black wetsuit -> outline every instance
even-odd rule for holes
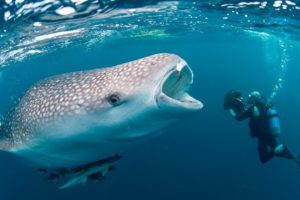
[[[250,119],[249,123],[250,133],[251,137],[259,139],[258,140],[258,150],[261,163],[265,163],[275,156],[274,149],[278,146],[279,142],[278,144],[276,137],[271,135],[270,130],[268,124],[268,119],[266,115],[267,109],[273,106],[264,102],[260,102],[253,105],[246,110],[236,116],[235,118],[240,121],[248,118]],[[254,116],[254,109],[256,106],[259,111],[259,116]]]

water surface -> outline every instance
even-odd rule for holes
[[[144,141],[128,150],[114,172],[109,175],[104,181],[97,183],[90,182],[86,185],[60,191],[55,183],[43,181],[35,169],[29,167],[2,153],[0,157],[0,198],[4,200],[17,199],[145,199],[250,199],[278,199],[299,200],[300,171],[294,163],[276,158],[266,165],[260,164],[256,150],[256,141],[250,138],[246,122],[235,122],[222,108],[224,94],[230,89],[240,90],[245,95],[253,90],[258,90],[273,101],[279,110],[284,138],[291,148],[300,153],[300,129],[298,120],[300,112],[299,28],[300,4],[292,1],[237,1],[233,0],[221,1],[133,1],[47,0],[7,0],[1,2],[0,11],[0,112],[5,113],[9,108],[30,85],[40,79],[65,72],[111,66],[160,52],[176,53],[186,60],[194,71],[195,80],[190,93],[205,104],[204,109],[170,127],[164,134]]]

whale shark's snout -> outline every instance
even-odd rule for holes
[[[177,56],[173,55],[169,55],[174,57],[167,66],[170,68],[164,75],[158,87],[156,96],[156,100],[159,107],[163,108],[167,108],[175,110],[180,110],[185,112],[192,111],[200,110],[203,106],[202,102],[194,98],[188,94],[189,89],[193,81],[193,73],[191,69],[185,61]]]

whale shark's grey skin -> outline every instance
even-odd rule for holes
[[[35,165],[55,168],[62,167],[70,167],[89,163],[115,154],[136,138],[143,138],[156,133],[184,114],[201,109],[202,103],[188,95],[187,91],[192,82],[193,74],[186,62],[178,56],[173,54],[161,53],[112,67],[68,73],[50,77],[35,84],[27,91],[18,104],[7,116],[1,130],[0,149],[15,154]]]

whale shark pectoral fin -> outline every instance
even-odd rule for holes
[[[56,175],[57,173],[60,177],[62,176],[66,176],[71,178],[65,184],[58,188],[60,189],[64,189],[77,185],[86,183],[88,179],[95,180],[101,180],[106,176],[108,172],[114,169],[114,165],[117,161],[121,159],[122,157],[118,155],[116,155],[107,158],[74,168],[70,170],[61,170],[63,169],[56,170]]]
[[[81,184],[85,184],[87,182],[88,176],[84,174],[81,175],[72,177],[72,178],[63,185],[58,188],[60,189],[64,189],[77,185]]]
[[[58,188],[60,189],[64,189],[77,185],[81,184],[85,184],[86,183],[88,179],[94,180],[98,180],[98,181],[103,179],[106,174],[110,171],[110,166],[102,166],[99,170],[101,171],[94,172],[94,170],[83,170],[78,173],[73,175],[69,180],[68,182],[63,185]]]
[[[107,167],[103,167],[103,168],[100,172],[103,177],[107,175],[107,174],[110,170],[110,166],[105,166]]]
[[[59,168],[53,169],[39,168],[38,171],[44,178],[42,179],[49,181],[56,181],[62,178],[67,179],[68,179],[66,183],[63,185],[58,188],[60,189],[64,189],[77,185],[81,184],[85,184],[89,179],[92,180],[100,181],[101,180],[106,176],[108,172],[113,170],[115,169],[114,164],[123,157],[119,155],[115,155],[110,157],[109,157],[83,165],[78,166],[73,168]]]

